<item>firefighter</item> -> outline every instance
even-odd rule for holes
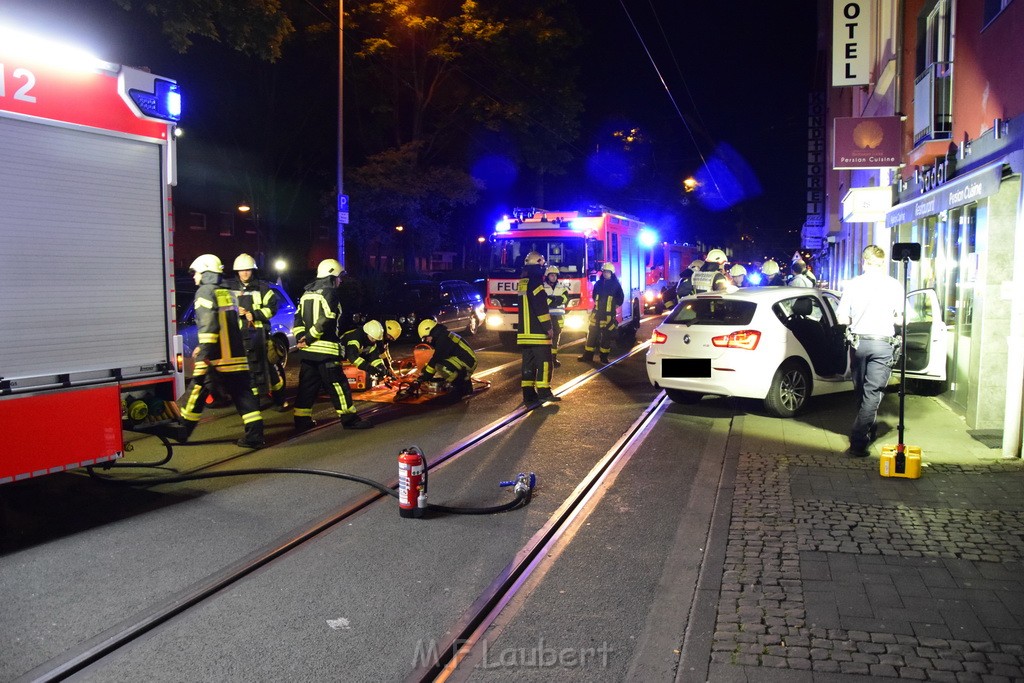
[[[181,411],[183,422],[179,440],[184,442],[194,430],[200,419],[212,384],[224,389],[231,396],[237,411],[243,420],[245,436],[237,441],[238,445],[247,448],[260,448],[265,445],[263,423],[257,398],[252,393],[249,380],[249,371],[237,308],[229,290],[221,284],[222,262],[213,254],[204,254],[196,259],[190,266],[197,289],[194,302],[198,339],[193,377],[185,394],[185,404]]]
[[[293,331],[296,339],[300,364],[299,384],[294,406],[294,426],[297,434],[316,426],[312,416],[312,407],[321,388],[325,389],[345,429],[364,429],[372,426],[370,422],[359,417],[354,406],[347,380],[341,370],[341,351],[338,328],[341,312],[337,288],[339,279],[344,270],[336,259],[324,259],[318,266],[315,280],[307,285],[297,307]]]
[[[242,323],[242,332],[248,360],[253,395],[258,397],[265,384],[269,390],[274,405],[282,412],[287,409],[284,393],[284,380],[276,364],[269,359],[273,342],[270,337],[271,318],[276,314],[280,304],[279,297],[267,282],[256,277],[257,264],[251,255],[242,252],[234,259],[233,267],[237,277],[225,282],[225,286],[232,291],[238,304],[238,313]],[[278,354],[275,346],[273,354]]]
[[[772,259],[768,259],[761,265],[761,272],[764,277],[763,286],[785,286],[785,280],[781,273],[778,263]]]
[[[477,360],[474,352],[461,336],[448,330],[445,326],[429,318],[421,321],[418,326],[417,333],[423,341],[433,346],[434,352],[424,368],[419,379],[412,384],[417,388],[421,382],[441,379],[450,384],[456,395],[463,396],[473,393],[471,377],[476,368]]]
[[[608,363],[612,340],[617,327],[616,308],[622,305],[624,298],[623,290],[615,274],[614,265],[607,261],[601,268],[601,274],[594,286],[592,294],[594,306],[590,316],[590,324],[583,354],[577,360],[584,362],[593,362],[595,349],[599,349],[601,363]]]
[[[519,298],[517,343],[522,354],[521,383],[524,405],[534,405],[544,401],[560,401],[551,391],[550,384],[552,365],[552,340],[553,330],[548,298],[544,285],[544,257],[535,250],[526,255],[521,278],[518,285]]]
[[[391,366],[384,356],[386,347],[384,343],[385,329],[381,323],[375,320],[370,320],[361,327],[354,328],[344,333],[340,340],[346,361],[358,369],[367,372],[374,380],[381,380],[387,377],[394,377]]]
[[[732,280],[734,286],[738,288],[742,288],[751,286],[747,280],[747,272],[745,267],[739,264],[734,264],[729,271],[729,275]]]
[[[543,286],[547,298],[552,327],[551,332],[551,343],[552,365],[557,368],[561,366],[558,356],[558,350],[561,334],[564,328],[566,308],[569,298],[568,287],[559,280],[560,272],[558,266],[547,266]]]
[[[695,294],[717,291],[726,291],[729,285],[729,279],[724,270],[727,263],[727,257],[722,249],[711,249],[704,260],[704,265],[692,276],[692,284]]]

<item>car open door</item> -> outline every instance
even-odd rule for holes
[[[936,292],[932,289],[913,290],[907,294],[906,323],[906,378],[942,381],[946,380],[947,346],[947,327],[944,321]]]

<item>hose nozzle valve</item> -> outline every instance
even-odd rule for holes
[[[536,475],[532,472],[528,474],[520,472],[514,480],[510,480],[498,482],[500,487],[505,487],[514,486],[514,493],[518,496],[523,495],[531,491],[536,485]]]

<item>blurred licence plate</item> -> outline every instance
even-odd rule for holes
[[[711,374],[711,363],[710,359],[662,359],[662,376],[668,378],[710,378]]]

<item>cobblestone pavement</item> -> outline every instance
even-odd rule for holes
[[[1024,468],[1020,461],[930,465],[922,479],[880,478],[877,459],[852,459],[828,451],[799,454],[740,452],[708,675],[710,681],[903,679],[937,681],[1024,681]]]

